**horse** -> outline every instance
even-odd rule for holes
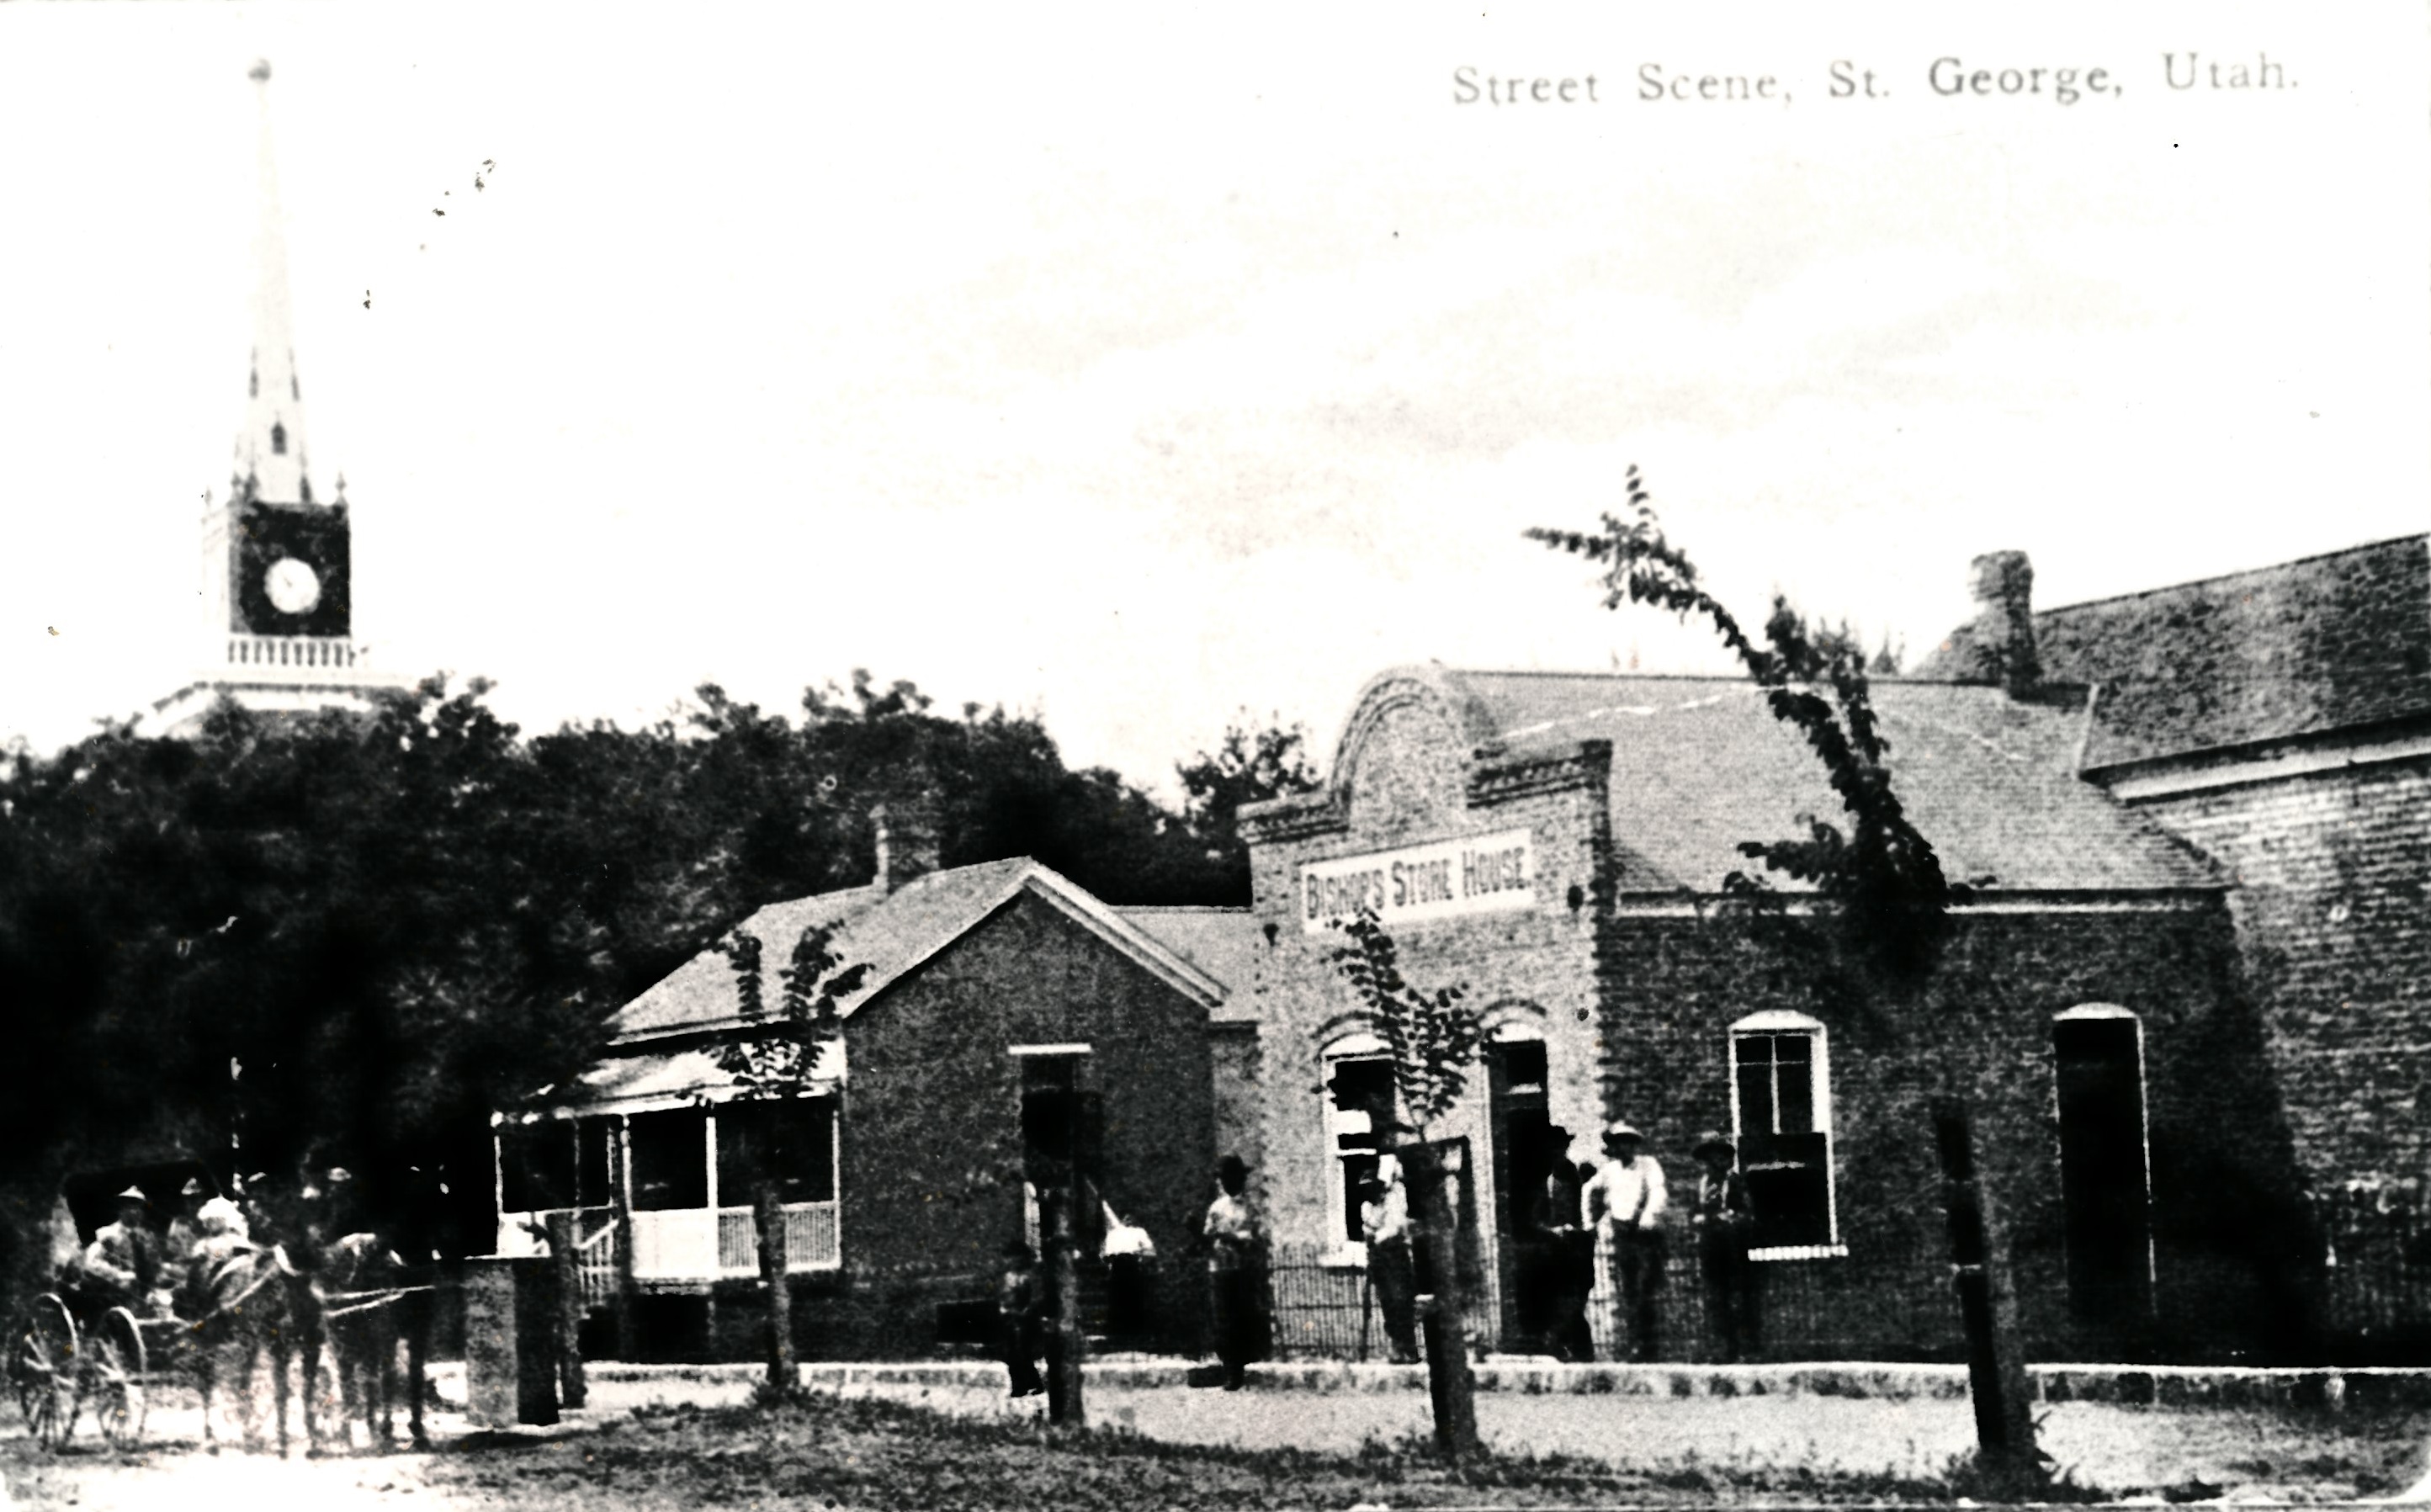
[[[225,1373],[232,1375],[242,1404],[243,1436],[248,1447],[260,1440],[252,1378],[264,1352],[270,1355],[277,1444],[282,1458],[290,1453],[287,1415],[291,1388],[289,1371],[299,1332],[294,1306],[298,1274],[280,1251],[242,1245],[198,1258],[189,1287],[191,1357],[202,1401],[205,1443],[210,1453],[219,1452],[212,1397]],[[302,1413],[310,1451],[317,1454],[320,1436],[311,1386],[314,1370],[308,1355]]]
[[[399,1331],[397,1304],[403,1296],[403,1264],[378,1235],[362,1231],[345,1235],[327,1247],[313,1288],[340,1384],[340,1436],[350,1441],[352,1422],[361,1420],[375,1446],[385,1449],[394,1442],[392,1407]],[[421,1442],[420,1413],[413,1411],[416,1442]]]

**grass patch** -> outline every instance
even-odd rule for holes
[[[1061,1512],[1128,1511],[1145,1505],[1194,1509],[1383,1504],[1398,1508],[1698,1504],[1763,1501],[1952,1504],[1970,1490],[1957,1478],[1816,1470],[1805,1467],[1684,1458],[1635,1470],[1563,1454],[1500,1454],[1454,1468],[1440,1460],[1424,1436],[1370,1441],[1353,1453],[1172,1444],[1120,1427],[1054,1430],[1032,1421],[972,1420],[880,1399],[822,1397],[763,1408],[645,1408],[593,1436],[441,1454],[428,1465],[432,1490],[514,1504],[523,1512],[796,1504],[838,1508],[1056,1508]]]

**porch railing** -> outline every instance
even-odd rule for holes
[[[758,1249],[749,1207],[643,1211],[632,1214],[635,1276],[642,1281],[702,1280],[758,1273]],[[831,1201],[785,1205],[786,1268],[793,1271],[833,1268],[841,1264],[837,1204]]]

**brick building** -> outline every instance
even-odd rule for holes
[[[1037,1231],[1024,1175],[1041,1100],[1075,1092],[1101,1200],[1124,1226],[1146,1232],[1158,1257],[1179,1257],[1201,1214],[1215,1159],[1209,1019],[1227,989],[1181,950],[1040,864],[1020,858],[936,871],[933,837],[898,820],[891,837],[881,824],[879,876],[870,885],[765,906],[740,926],[763,943],[763,1001],[777,1005],[794,942],[813,924],[834,930],[830,949],[868,976],[841,1004],[842,1034],[812,1067],[812,1097],[746,1102],[710,1050],[754,1031],[740,1016],[731,959],[714,949],[696,958],[619,1011],[609,1057],[534,1114],[500,1123],[499,1252],[528,1251],[530,1222],[551,1210],[577,1210],[588,1293],[603,1305],[629,1287],[643,1353],[745,1357],[755,1351],[761,1312],[749,1195],[750,1150],[777,1118],[788,1121],[780,1180],[799,1345],[812,1357],[881,1357],[924,1352],[972,1328],[973,1303],[991,1295],[1006,1241]],[[1145,1326],[1161,1335],[1196,1328],[1196,1299],[1178,1258],[1156,1268],[1179,1281],[1150,1305]],[[1225,911],[1142,911],[1221,959]]]
[[[2226,882],[2270,1059],[2311,1186],[2320,1194],[2419,1192],[2431,1168],[2424,1085],[2431,1075],[2431,540],[2418,534],[2247,572],[2087,603],[2035,611],[2022,558],[1979,561],[1979,618],[1955,631],[1926,667],[1941,675],[1997,679],[2003,644],[2014,644],[2035,680],[2088,703],[2077,769],[2133,814],[2181,837],[2216,862]]]
[[[1951,1354],[1957,1346],[1925,1099],[1938,1084],[1966,1086],[2009,1224],[2031,1346],[2045,1359],[2153,1350],[2186,1355],[2251,1350],[2300,1317],[2292,1256],[2257,1235],[2288,1231],[2296,1188],[2288,1141],[2239,976],[2227,882],[2191,849],[2075,776],[2084,703],[1923,678],[1877,687],[1901,794],[1951,875],[1979,883],[1921,1004],[1830,1010],[1746,918],[1716,910],[1740,842],[1802,832],[1801,815],[1836,815],[1819,765],[1743,680],[1461,672],[1433,665],[1383,672],[1359,697],[1322,791],[1245,810],[1262,953],[1255,975],[1262,1193],[1279,1246],[1302,1263],[1355,1273],[1365,1254],[1349,1191],[1376,1155],[1365,1117],[1323,1090],[1382,1051],[1329,961],[1333,918],[1365,901],[1379,909],[1417,985],[1465,984],[1492,1025],[1491,1053],[1444,1134],[1464,1143],[1487,1294],[1477,1325],[1503,1347],[1531,1347],[1515,1237],[1545,1164],[1548,1123],[1587,1134],[1615,1116],[1644,1128],[1678,1192],[1692,1184],[1695,1131],[1732,1129],[1765,1213],[1757,1252],[1777,1296],[1802,1295],[1831,1334],[1775,1347],[1864,1358]],[[1701,1349],[1685,1329],[1667,1353]]]

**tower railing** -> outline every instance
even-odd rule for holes
[[[227,645],[228,664],[238,665],[346,668],[356,665],[359,648],[345,637],[230,635]]]

